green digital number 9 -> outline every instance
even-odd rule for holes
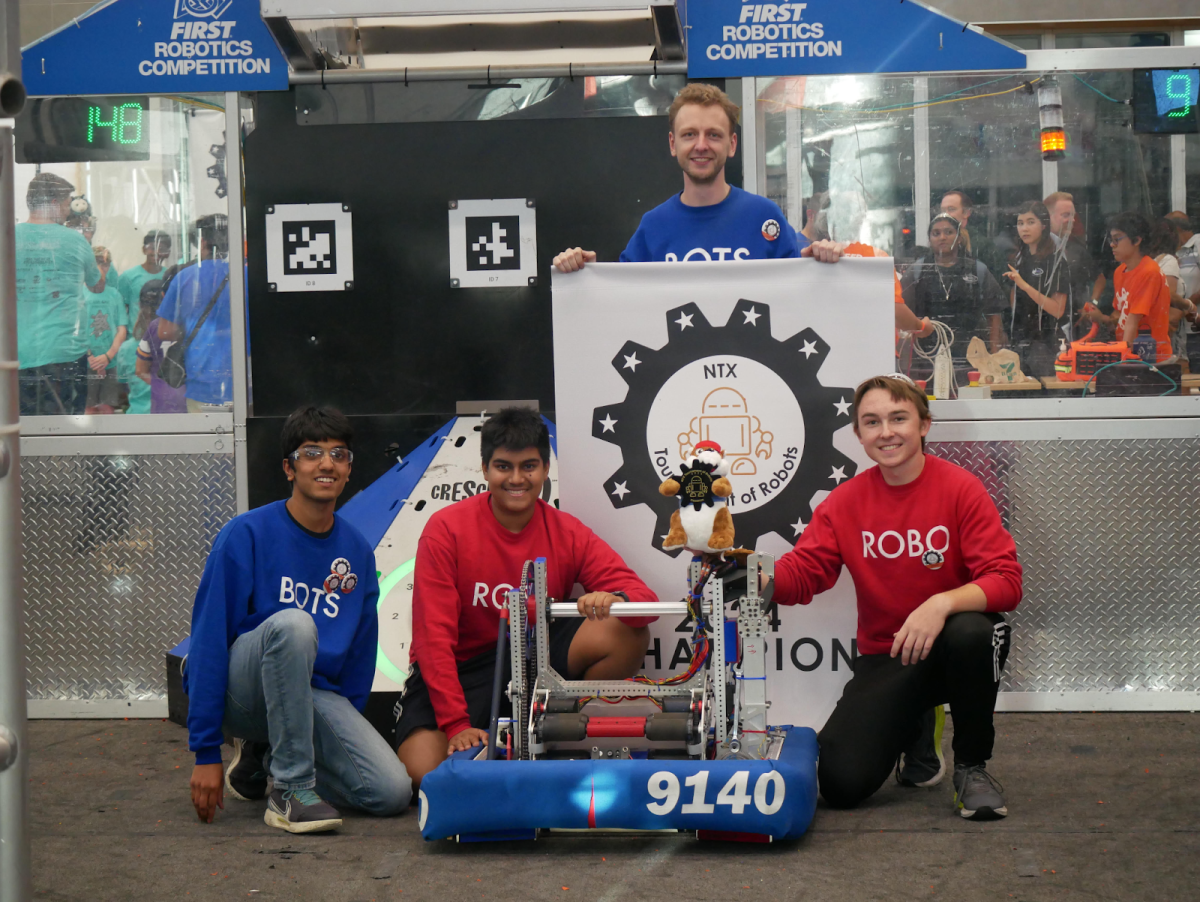
[[[1174,102],[1173,107],[1182,107],[1168,113],[1168,118],[1177,118],[1189,116],[1191,112],[1191,91],[1193,74],[1173,73],[1166,78],[1165,92],[1168,99]],[[1176,82],[1182,82],[1181,90],[1176,88]]]

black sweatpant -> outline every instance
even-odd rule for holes
[[[926,659],[907,666],[886,654],[862,655],[857,658],[853,676],[819,736],[820,753],[818,775],[820,792],[831,807],[854,807],[878,790],[894,769],[899,754],[919,736],[919,715],[936,705],[950,703],[954,725],[953,748],[956,765],[981,765],[991,757],[994,740],[993,716],[1000,676],[1009,651],[1011,628],[997,613],[965,612],[950,616]]]

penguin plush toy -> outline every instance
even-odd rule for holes
[[[663,543],[663,551],[674,551],[684,547],[695,553],[721,553],[734,548],[734,528],[731,514],[724,499],[732,495],[733,489],[727,478],[730,468],[719,445],[711,441],[701,441],[694,446],[687,462],[680,464],[681,476],[669,478],[659,486],[661,495],[678,498],[681,508],[672,514],[669,533]]]

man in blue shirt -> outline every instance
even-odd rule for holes
[[[192,228],[191,241],[199,246],[199,263],[182,268],[171,282],[158,311],[161,321],[157,332],[164,341],[185,341],[196,330],[184,358],[187,373],[186,394],[189,412],[198,412],[207,406],[227,406],[232,404],[233,392],[230,312],[229,265],[225,257],[228,251],[227,216],[212,214],[197,220]],[[219,287],[220,293],[210,312],[201,325],[200,320]]]
[[[226,790],[245,801],[266,797],[268,769],[273,782],[264,819],[268,825],[297,834],[338,828],[342,818],[326,799],[376,815],[396,815],[409,805],[412,784],[390,745],[362,715],[373,682],[378,639],[378,581],[373,549],[356,529],[335,515],[334,507],[350,475],[352,428],[346,417],[331,408],[306,407],[294,412],[284,424],[281,440],[284,473],[292,484],[291,498],[241,514],[223,528],[213,544],[193,607],[191,641],[182,676],[189,699],[189,748],[197,757],[190,784],[193,804],[201,821],[211,823]],[[223,769],[221,750],[224,731],[237,737],[228,772]]]
[[[737,135],[735,130],[739,109],[724,92],[712,85],[692,83],[679,92],[669,110],[669,146],[683,173],[684,191],[644,215],[639,226],[619,260],[623,262],[680,262],[760,259],[812,256],[824,262],[835,262],[841,255],[842,246],[830,241],[809,242],[805,236],[797,234],[775,202],[727,184],[724,164],[737,153]],[[576,247],[556,255],[553,264],[560,272],[572,272],[597,259],[595,252]]]

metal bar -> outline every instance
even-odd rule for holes
[[[1187,211],[1186,171],[1187,156],[1186,151],[1186,136],[1182,134],[1170,135],[1170,188],[1171,206],[1173,210]]]
[[[261,0],[260,8],[263,16],[285,16],[291,19],[359,18],[393,16],[462,15],[509,13],[576,13],[592,11],[631,10],[645,12],[648,5],[647,0],[520,0],[516,2],[497,2],[493,0],[412,0],[356,0],[334,3],[329,0]]]
[[[232,434],[234,421],[231,413],[221,412],[156,414],[152,417],[126,416],[78,416],[60,415],[27,417],[21,421],[21,433],[23,437],[80,435],[97,436],[157,434],[188,434],[207,433],[219,435]]]
[[[797,105],[790,102],[785,106],[785,125],[787,204],[786,215],[797,232],[805,226],[804,218],[803,175],[804,162],[803,153],[802,112]]]
[[[1200,441],[1200,420],[1178,418],[1166,420],[1068,420],[935,422],[928,436],[928,442],[989,441],[1024,442],[1033,441],[1061,443],[1075,441],[1116,440],[1136,440],[1141,442],[1189,439]]]
[[[711,590],[711,609],[710,620],[713,630],[713,634],[708,671],[711,682],[713,705],[712,719],[714,724],[715,740],[717,747],[726,740],[728,731],[726,691],[727,687],[727,672],[725,638],[725,604],[723,579],[710,580]],[[693,585],[700,566],[696,563],[693,567]]]
[[[91,456],[111,456],[134,457],[154,455],[227,455],[234,452],[232,435],[215,436],[211,434],[185,435],[74,436],[21,437],[20,445],[22,457]]]
[[[14,167],[13,128],[0,127],[0,340],[0,721],[17,750],[14,763],[0,772],[0,902],[24,902],[32,897],[28,824],[28,753],[25,650],[26,644],[22,586],[19,409],[16,321]],[[7,0],[1,13],[9,26],[15,26],[17,3]],[[19,56],[6,56],[6,60],[19,60]]]
[[[929,114],[928,107],[920,105],[928,102],[928,77],[918,77],[913,80],[913,102],[916,107],[913,112],[914,168],[914,185],[913,189],[915,222],[914,242],[919,245],[926,243],[931,213],[931,203]]]
[[[1026,51],[1027,71],[1039,71],[1126,70],[1144,68],[1188,68],[1200,65],[1200,46],[1182,46],[1176,47],[1132,48],[1064,49],[1047,49]]]
[[[610,611],[611,616],[626,617],[683,615],[687,613],[687,603],[683,601],[673,602],[656,601],[658,602],[613,602]],[[549,605],[551,617],[558,618],[582,617],[575,602],[553,602]],[[711,606],[705,602],[701,607],[706,614]]]
[[[459,80],[504,82],[509,80],[617,75],[687,75],[687,62],[664,62],[562,64],[534,66],[451,67],[412,68],[391,70],[357,69],[327,70],[300,72],[293,71],[289,75],[289,84],[309,84],[325,86],[360,83],[451,81]]]
[[[759,145],[759,120],[757,100],[757,79],[752,77],[742,77],[741,82],[742,86],[740,154],[742,158],[743,174],[743,190],[753,194],[762,194],[762,180],[760,172]]]
[[[984,421],[1007,420],[1058,419],[1114,420],[1181,417],[1190,418],[1200,416],[1200,395],[1155,398],[1083,397],[1016,399],[997,398],[997,393],[990,399],[947,400],[930,402],[935,427],[940,420],[979,420]],[[1084,383],[1079,383],[1080,393]]]
[[[1059,182],[1058,161],[1048,161],[1042,160],[1042,196],[1047,197],[1058,190]]]
[[[234,455],[236,510],[239,514],[248,511],[248,462],[246,440],[248,401],[245,278],[244,209],[240,111],[238,94],[231,92],[225,94],[228,228],[230,279],[230,314],[232,357]]]

